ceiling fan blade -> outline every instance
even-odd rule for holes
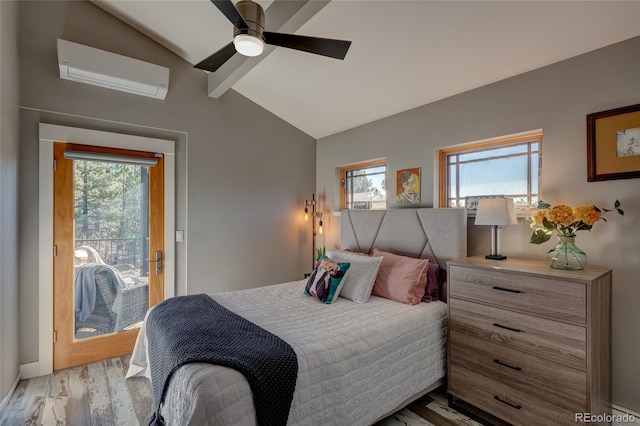
[[[249,27],[248,26],[244,19],[237,10],[231,0],[211,0],[212,3],[233,23],[233,25],[241,29],[245,29]]]
[[[233,56],[237,52],[233,43],[233,41],[207,58],[203,60],[194,66],[196,68],[212,72],[214,72],[219,68]]]
[[[351,41],[321,38],[271,32],[264,31],[263,35],[265,43],[298,50],[343,60],[346,55],[351,44]]]

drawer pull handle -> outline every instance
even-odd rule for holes
[[[497,286],[493,286],[492,289],[502,291],[519,294],[519,293],[523,293],[523,292],[519,290],[515,290],[501,287]]]
[[[512,407],[519,410],[522,408],[520,405],[516,405],[508,402],[502,399],[497,395],[494,395],[494,399],[502,403]]]
[[[493,323],[493,326],[509,330],[517,333],[522,332],[522,330],[506,326],[497,323]]]
[[[494,359],[493,362],[500,365],[517,371],[521,371],[522,369],[519,367],[515,367],[513,366],[503,362],[497,359]]]

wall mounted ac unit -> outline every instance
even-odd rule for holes
[[[61,78],[74,81],[159,99],[165,99],[168,90],[169,78],[169,69],[161,66],[113,53],[60,39],[57,39],[58,60]]]

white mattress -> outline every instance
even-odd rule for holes
[[[408,398],[429,387],[445,376],[446,305],[441,302],[422,303],[412,306],[373,296],[367,304],[358,304],[341,297],[331,305],[321,304],[303,293],[305,281],[295,282],[213,295],[216,301],[288,342],[298,356],[298,378],[289,416],[289,425],[369,425],[395,408]],[[170,381],[162,413],[169,425],[255,425],[254,409],[250,387],[242,374],[234,370],[209,364],[189,364],[177,370]],[[150,377],[147,360],[145,331],[143,326],[138,338],[127,377],[138,376]]]

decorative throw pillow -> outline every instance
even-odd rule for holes
[[[374,248],[372,254],[374,256],[383,256],[383,257],[373,289],[372,294],[412,305],[419,303],[424,296],[427,282],[428,259],[418,259],[381,251]]]
[[[421,301],[425,302],[429,302],[440,299],[440,290],[446,281],[446,269],[442,268],[439,264],[429,262],[428,266],[427,275],[427,281],[425,294]]]
[[[349,262],[351,265],[349,271],[348,277],[344,279],[344,283],[341,291],[340,296],[358,303],[365,303],[369,300],[382,259],[382,257],[371,257],[362,253],[333,250],[328,250],[326,255],[337,262]]]
[[[323,254],[316,263],[314,269],[309,278],[306,284],[304,292],[312,296],[316,299],[324,303],[329,304],[336,300],[340,293],[345,276],[350,267],[350,263],[340,263],[335,261]]]

